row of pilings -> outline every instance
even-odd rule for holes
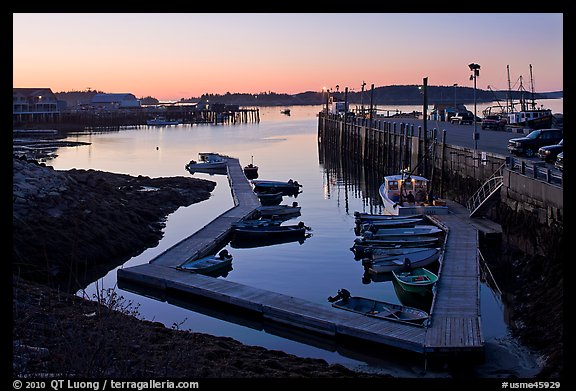
[[[384,175],[398,174],[401,170],[406,169],[413,174],[424,176],[432,180],[434,194],[443,198],[448,198],[465,205],[474,192],[506,162],[506,157],[501,155],[448,144],[446,132],[434,128],[424,131],[423,127],[379,119],[355,118],[344,121],[341,116],[320,112],[318,118],[318,143],[323,149],[339,151],[343,159],[356,161],[366,167],[379,173],[382,181]]]
[[[177,107],[167,110],[136,109],[102,110],[84,110],[60,112],[51,116],[31,115],[13,115],[13,128],[35,127],[42,125],[57,128],[81,127],[88,128],[106,128],[136,126],[146,126],[148,120],[161,116],[168,120],[178,120],[184,124],[227,124],[260,123],[260,114],[258,108],[235,108],[219,110],[205,110]]]

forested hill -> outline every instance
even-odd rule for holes
[[[203,102],[207,101],[245,106],[302,105],[325,104],[327,95],[321,91],[309,91],[291,95],[283,93],[267,92],[256,94],[239,93],[209,94],[182,100],[193,102]],[[331,96],[338,100],[347,100],[351,103],[369,105],[371,101],[375,105],[389,104],[406,105],[418,105],[423,103],[423,92],[419,85],[398,85],[379,87],[362,92],[348,91],[347,95],[344,91],[332,91]],[[441,103],[448,104],[453,103],[455,99],[459,103],[469,103],[474,101],[474,89],[470,87],[438,86],[427,86],[428,105]],[[563,98],[563,91],[540,93],[535,93],[533,97],[531,92],[525,91],[497,91],[476,89],[476,98],[478,102],[506,101],[508,94],[514,100],[524,99],[531,100]]]
[[[281,106],[326,104],[327,94],[321,91],[310,91],[294,94],[277,93],[269,91],[256,94],[245,93],[205,94],[197,97],[181,98],[179,102],[207,102],[246,106]],[[342,89],[338,91],[331,91],[330,95],[337,100],[347,100],[352,104],[363,104],[367,107],[371,102],[375,105],[421,105],[423,101],[423,92],[420,85],[395,85],[374,88],[374,90],[356,91],[350,91],[346,94]],[[428,86],[427,91],[429,107],[435,104],[453,104],[455,100],[459,103],[470,103],[474,101],[474,91],[473,87],[435,86]],[[498,100],[505,102],[507,98],[517,101],[523,98],[527,100],[554,99],[563,97],[563,91],[535,93],[533,97],[530,91],[497,91],[477,89],[476,94],[477,102],[490,102]],[[65,100],[71,106],[89,103],[94,95],[103,91],[90,90],[92,91],[81,91],[59,92],[55,94],[59,100]],[[157,104],[159,100],[151,96],[138,98],[142,104]]]

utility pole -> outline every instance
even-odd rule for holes
[[[427,177],[427,111],[428,107],[427,96],[427,85],[428,79],[426,76],[423,80],[423,139],[424,143],[423,170],[423,176]]]

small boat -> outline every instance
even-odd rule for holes
[[[251,182],[254,188],[254,191],[281,191],[288,195],[298,193],[299,188],[303,186],[296,181],[290,179],[287,181],[259,180],[252,180]]]
[[[169,120],[164,117],[158,116],[157,117],[147,120],[147,125],[152,126],[160,126],[173,125],[177,125],[181,123],[181,121],[179,120]]]
[[[293,205],[284,205],[266,206],[262,206],[257,208],[255,214],[260,216],[264,218],[268,217],[277,216],[299,216],[301,213],[301,208],[296,201],[291,204]]]
[[[338,300],[332,303],[333,307],[361,314],[372,317],[406,323],[421,326],[425,326],[425,321],[429,318],[429,314],[425,311],[412,307],[356,296],[348,296],[340,297],[343,290],[339,290]],[[335,298],[331,297],[327,300],[331,301]]]
[[[368,229],[362,232],[362,236],[373,239],[382,238],[402,237],[419,236],[430,236],[437,235],[443,232],[443,230],[433,225],[421,225],[413,227],[387,228],[378,228],[374,225],[371,224],[367,226]]]
[[[390,228],[413,227],[418,223],[422,222],[423,218],[406,218],[404,219],[393,219],[373,221],[365,222],[357,225],[360,232],[366,231],[374,229]]]
[[[286,109],[281,110],[281,113],[289,116],[291,114],[291,110],[288,108],[284,108]]]
[[[261,219],[243,219],[239,221],[231,223],[232,228],[252,227],[275,226],[279,226],[283,221],[282,219],[278,218],[265,219],[259,218]]]
[[[439,248],[430,248],[411,253],[375,257],[371,259],[369,269],[371,273],[387,273],[393,271],[400,271],[404,269],[419,268],[426,266],[438,260],[441,252]]]
[[[448,208],[442,200],[431,200],[431,193],[430,181],[424,177],[410,174],[403,170],[401,174],[385,176],[384,180],[379,189],[379,193],[385,208],[385,214],[401,216],[419,214],[448,214]]]
[[[221,156],[217,154],[211,153],[199,153],[199,161],[192,160],[186,164],[185,168],[192,173],[197,172],[206,172],[210,173],[212,172],[226,174],[227,172],[227,161]]]
[[[395,279],[405,291],[424,294],[427,291],[431,289],[434,284],[438,281],[438,276],[425,268],[419,268],[406,271],[391,271]]]
[[[375,221],[379,221],[386,220],[384,221],[393,220],[423,218],[423,214],[405,215],[390,215],[376,214],[364,213],[356,211],[354,213],[355,221],[358,223],[370,222]]]
[[[252,160],[250,164],[246,165],[243,169],[243,171],[247,179],[254,179],[258,178],[258,166],[254,165],[253,159],[252,155]]]
[[[437,244],[438,238],[434,236],[429,236],[411,235],[413,236],[399,237],[389,237],[391,238],[384,237],[370,238],[366,237],[358,238],[354,239],[354,243],[360,245],[368,245],[387,246],[392,247],[397,245],[400,247],[420,247]]]
[[[212,255],[197,259],[188,260],[176,267],[179,270],[203,274],[212,272],[230,266],[233,258],[231,254],[226,250],[222,250],[216,255]]]
[[[354,258],[358,260],[371,257],[373,252],[398,250],[396,251],[409,250],[421,248],[432,248],[437,246],[437,240],[433,240],[436,238],[424,238],[428,240],[420,242],[404,241],[400,242],[396,241],[386,242],[368,242],[357,239],[350,249],[354,254]]]
[[[233,234],[236,239],[262,239],[285,238],[291,237],[292,238],[303,238],[310,229],[302,221],[294,225],[265,226],[243,227],[239,227],[233,228]]]

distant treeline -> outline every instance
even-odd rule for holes
[[[242,93],[210,94],[204,94],[198,97],[182,98],[179,102],[207,102],[246,106],[280,106],[325,104],[327,96],[321,91],[308,91],[296,94],[290,94],[270,92],[264,92],[256,94]],[[423,103],[423,93],[419,85],[396,85],[379,87],[362,92],[350,91],[346,95],[343,90],[330,92],[331,96],[337,100],[343,100],[347,97],[348,103],[369,105],[371,101],[375,105],[418,105]],[[428,105],[443,104],[464,103],[470,103],[474,101],[474,91],[473,87],[447,86],[427,86]],[[532,93],[528,91],[486,90],[476,89],[476,102],[505,101],[509,99],[516,101],[523,99],[527,100],[554,99],[563,98],[563,91],[539,93]],[[57,98],[61,99],[68,95],[67,100],[88,103],[97,91],[74,91],[56,93]],[[143,104],[159,103],[156,98],[149,96],[140,98]]]
[[[308,91],[292,95],[283,93],[270,92],[259,94],[234,93],[218,94],[205,94],[199,97],[194,97],[187,99],[182,99],[183,102],[216,102],[228,104],[235,104],[243,106],[310,105],[325,104],[327,95],[321,91]],[[423,93],[419,85],[400,85],[396,86],[387,86],[374,88],[373,93],[370,89],[363,92],[347,92],[347,98],[344,91],[331,91],[331,96],[338,100],[347,100],[352,104],[360,104],[369,105],[371,100],[374,105],[392,104],[397,105],[418,105],[423,103]],[[438,86],[427,86],[428,104],[453,104],[455,99],[459,103],[469,103],[474,101],[474,89],[470,87]],[[497,91],[476,89],[476,102],[490,102],[499,100],[505,102],[507,98],[517,101],[521,99],[531,100],[563,98],[563,91],[540,93],[534,93],[523,91]]]

